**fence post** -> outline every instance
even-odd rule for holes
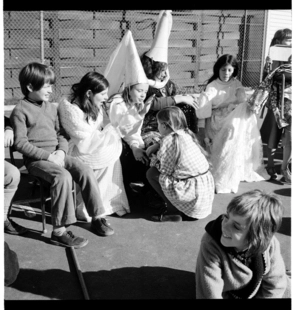
[[[247,10],[245,10],[244,23],[243,40],[242,48],[241,63],[241,68],[240,73],[241,71],[240,79],[241,83],[243,80],[243,76],[244,60],[245,44],[246,33],[247,23]]]
[[[203,36],[203,29],[202,25],[203,15],[203,10],[200,10],[198,14],[197,29],[196,48],[196,53],[194,77],[194,91],[197,92],[199,85],[199,78],[200,64],[201,46],[202,48],[201,41],[201,40]]]
[[[265,10],[264,19],[264,32],[263,45],[261,59],[261,63],[260,78],[260,82],[262,79],[264,66],[265,60],[265,52],[267,47],[266,46],[267,30],[268,14],[267,10]]]
[[[40,38],[41,42],[40,46],[41,52],[41,63],[44,63],[44,26],[43,21],[44,17],[43,15],[43,11],[40,11]]]

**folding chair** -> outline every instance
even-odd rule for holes
[[[46,193],[45,187],[49,187],[49,183],[48,183],[39,177],[30,174],[25,166],[23,164],[23,166],[19,168],[21,175],[28,176],[32,177],[34,182],[36,186],[39,186],[40,192],[40,197],[38,198],[30,198],[22,200],[13,201],[13,204],[18,205],[18,204],[27,203],[33,203],[40,202],[40,205],[42,217],[42,233],[46,233],[47,232],[46,225],[46,221],[45,206],[47,201],[51,201],[51,197]],[[17,152],[14,147],[15,146],[10,146],[9,150],[11,163],[16,166],[16,162],[14,156],[14,152]],[[76,184],[74,180],[73,181],[72,187],[72,191],[74,202],[74,206],[76,210]],[[11,209],[10,213],[12,211],[12,207]]]

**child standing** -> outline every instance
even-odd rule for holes
[[[260,130],[262,139],[263,142],[267,144],[267,155],[268,159],[267,168],[266,167],[268,173],[271,177],[271,179],[278,179],[278,174],[275,168],[274,161],[275,154],[280,140],[282,137],[284,150],[283,160],[281,168],[281,171],[287,183],[291,183],[291,174],[288,168],[289,161],[291,160],[291,117],[290,121],[284,129],[276,120],[273,111],[271,102],[271,97],[276,106],[279,106],[283,93],[289,89],[291,89],[291,75],[285,77],[285,90],[282,89],[282,80],[281,75],[274,75],[272,79],[272,94],[267,104],[268,110]],[[270,47],[280,44],[281,45],[291,46],[292,42],[292,31],[289,29],[281,29],[276,32],[271,42]],[[286,62],[272,60],[268,55],[264,70],[264,78],[270,73]],[[284,132],[284,137],[281,136]]]
[[[21,70],[19,75],[19,79],[22,91],[25,97],[17,104],[12,113],[10,119],[15,133],[14,144],[16,150],[23,154],[24,163],[30,174],[37,176],[50,183],[51,205],[51,213],[53,229],[51,236],[50,242],[57,245],[79,248],[85,246],[89,241],[85,238],[76,236],[70,231],[66,231],[66,226],[76,222],[75,211],[72,193],[72,180],[74,179],[81,189],[83,198],[89,214],[92,218],[91,228],[99,235],[106,236],[113,234],[113,230],[104,218],[102,218],[103,211],[98,185],[92,169],[78,160],[68,155],[68,142],[63,133],[58,116],[57,106],[48,101],[52,92],[52,85],[55,81],[55,77],[54,73],[48,66],[38,63],[30,63]]]
[[[68,154],[80,160],[92,168],[97,179],[103,208],[105,212],[103,216],[115,213],[120,216],[130,212],[129,206],[123,183],[121,163],[119,158],[122,150],[122,145],[119,133],[122,129],[113,127],[108,121],[104,105],[108,98],[108,91],[109,83],[100,73],[94,72],[90,72],[83,76],[79,83],[73,85],[71,89],[71,93],[68,99],[64,97],[59,106],[59,116],[63,127],[70,137]],[[77,194],[76,215],[77,219],[87,221],[91,220],[85,207],[80,190]]]
[[[270,179],[263,165],[262,146],[260,134],[257,125],[257,120],[255,114],[251,112],[246,101],[246,94],[241,82],[237,80],[238,68],[237,60],[232,55],[226,54],[218,59],[213,68],[213,76],[209,79],[205,90],[199,97],[200,108],[196,112],[198,119],[198,126],[199,128],[198,137],[201,142],[205,141],[210,146],[212,169],[212,173],[214,177],[217,193],[237,193],[240,181],[252,182]]]
[[[286,273],[284,262],[280,252],[280,245],[275,235],[281,224],[283,212],[283,207],[276,195],[266,194],[259,190],[247,192],[232,199],[227,208],[227,212],[207,224],[205,228],[206,232],[202,238],[196,266],[196,298],[201,299],[235,298],[239,299],[260,298],[290,298],[290,279]]]
[[[158,129],[163,138],[160,142],[150,146],[147,150],[148,157],[158,150],[157,155],[158,162],[148,170],[146,175],[149,182],[156,191],[164,200],[166,204],[161,213],[152,217],[152,220],[161,222],[170,221],[179,222],[183,218],[188,220],[205,218],[211,213],[214,194],[214,181],[209,169],[209,164],[205,156],[206,152],[202,148],[193,132],[188,128],[185,116],[179,107],[167,107],[157,112]]]

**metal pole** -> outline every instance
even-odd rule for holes
[[[264,33],[263,44],[261,60],[260,78],[260,82],[262,79],[263,73],[265,61],[266,46],[266,42],[268,29],[267,30],[268,20],[268,12],[269,11],[265,10],[264,27]]]
[[[41,63],[44,63],[44,34],[43,17],[43,11],[40,11],[40,26],[41,34],[40,32],[41,42],[40,46],[41,48]]]
[[[247,21],[247,10],[245,10],[244,28],[243,39],[242,51],[241,64],[241,73],[240,80],[243,84],[242,80],[243,76],[244,58],[245,44],[246,35]]]
[[[79,264],[74,247],[70,247],[71,252],[72,256],[75,266],[79,280],[84,296],[85,300],[89,300],[90,299],[88,293],[83,277]]]

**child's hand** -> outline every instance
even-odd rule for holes
[[[150,108],[152,103],[155,96],[155,94],[154,94],[151,96],[145,101],[143,109],[140,111],[139,112],[140,116],[143,117],[147,114]]]
[[[4,147],[8,147],[13,145],[14,139],[14,135],[13,131],[14,130],[9,129],[5,130],[4,135]]]
[[[175,99],[176,103],[184,103],[191,106],[196,110],[199,109],[200,105],[199,106],[198,100],[197,98],[192,96],[193,95],[176,95],[174,99]]]
[[[159,150],[159,145],[160,144],[156,143],[152,145],[147,148],[146,151],[147,156],[150,157],[153,153],[157,152],[158,148]]]
[[[143,164],[148,165],[149,163],[149,159],[147,155],[145,150],[135,147],[132,147],[133,154],[135,158],[137,161],[141,161]]]
[[[64,158],[61,158],[63,157],[59,154],[56,154],[56,152],[53,153],[52,152],[48,158],[48,162],[49,161],[53,163],[58,165],[59,166],[64,167]]]

